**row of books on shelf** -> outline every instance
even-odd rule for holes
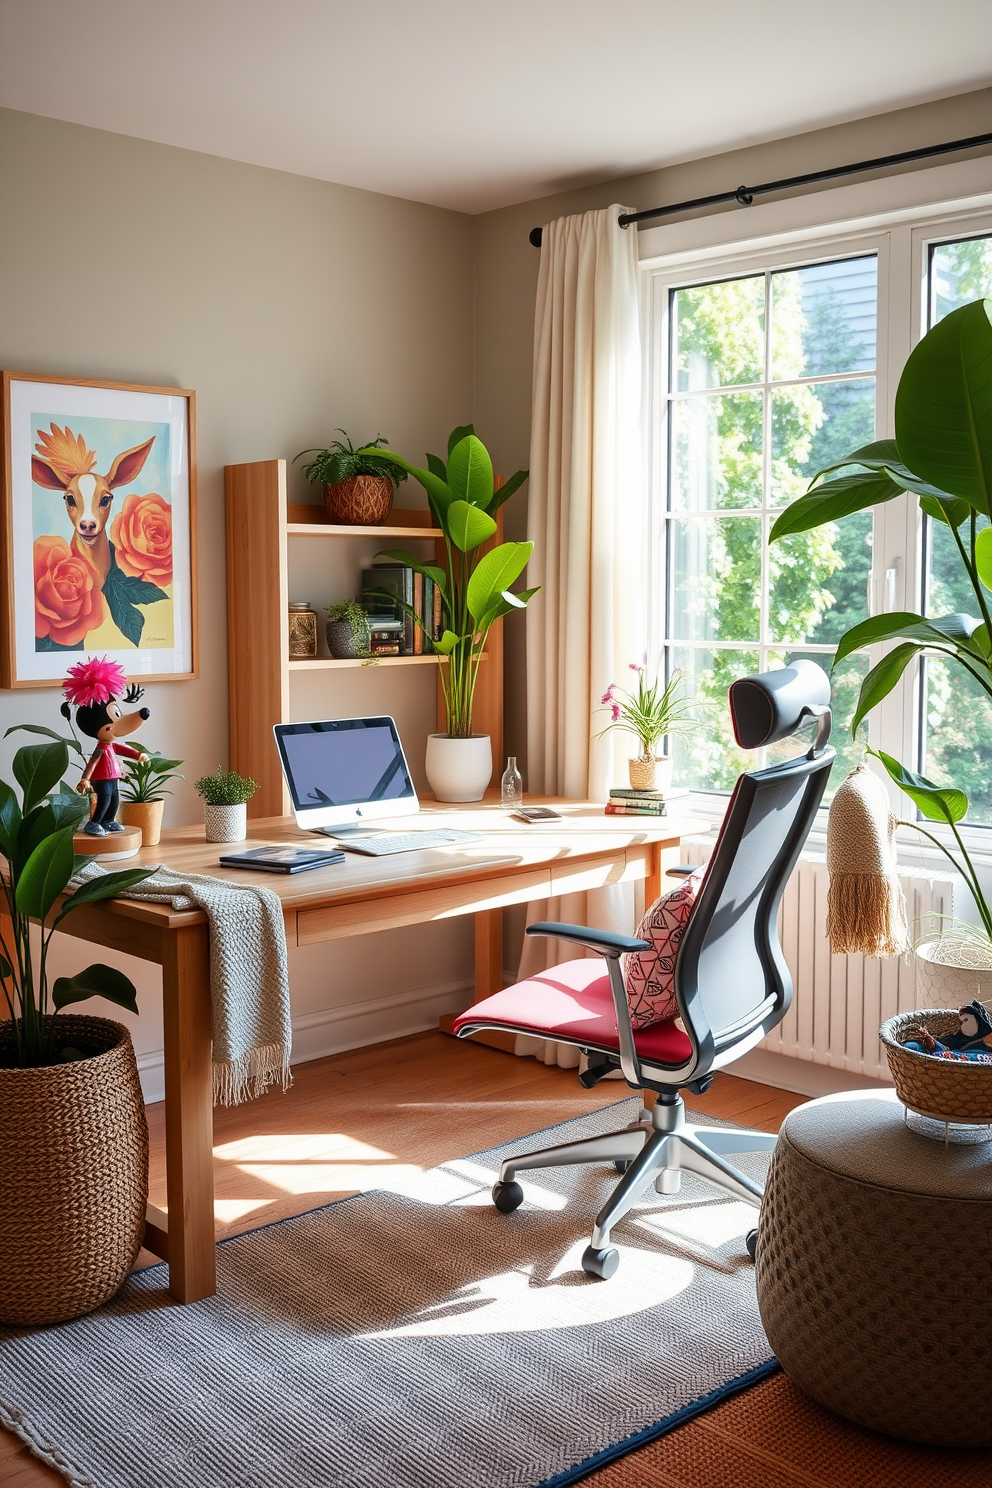
[[[380,563],[363,570],[360,602],[369,614],[371,630],[371,651],[373,655],[413,656],[432,653],[434,641],[440,639],[443,629],[441,592],[431,578],[401,563]],[[422,623],[415,623],[414,612]]]
[[[611,789],[605,809],[606,814],[619,815],[665,816],[671,803],[685,798],[690,794],[689,787],[669,787],[656,790],[641,790],[630,788],[619,788]]]

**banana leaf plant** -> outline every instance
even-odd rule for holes
[[[889,501],[906,492],[916,496],[923,513],[950,530],[975,601],[976,615],[958,613],[932,618],[908,611],[873,616],[849,629],[838,645],[834,667],[858,649],[898,641],[864,677],[851,723],[852,737],[865,717],[894,689],[912,662],[922,654],[939,656],[960,667],[992,699],[992,527],[979,527],[980,518],[992,519],[992,300],[978,300],[958,309],[934,326],[913,350],[902,373],[895,399],[895,438],[867,444],[816,473],[807,493],[781,512],[771,531],[772,542]],[[949,827],[957,843],[960,859],[916,822],[903,823],[926,835],[952,862],[970,885],[986,934],[992,939],[992,915],[956,825],[967,815],[968,799],[963,791],[936,785],[883,752],[870,751],[926,818]],[[823,478],[852,466],[861,468],[832,479]]]
[[[52,935],[73,910],[125,892],[147,877],[153,869],[133,869],[109,873],[83,883],[62,899],[72,877],[91,858],[74,854],[73,835],[88,814],[88,802],[63,780],[69,761],[67,743],[56,735],[50,743],[24,746],[15,753],[12,767],[21,797],[7,781],[0,782],[0,1016],[11,1019],[12,1038],[0,1046],[0,1061],[16,1068],[37,1067],[86,1056],[63,1039],[57,1014],[65,1007],[98,995],[136,1014],[136,991],[130,980],[117,969],[98,963],[49,984],[48,959]],[[33,726],[30,732],[47,732]]]
[[[390,450],[375,450],[378,458],[391,461],[419,481],[425,489],[433,519],[443,533],[446,557],[445,567],[423,563],[404,550],[387,549],[376,555],[403,564],[431,579],[440,591],[444,625],[441,637],[433,642],[433,649],[448,660],[440,668],[449,737],[471,737],[476,684],[488,634],[495,621],[525,607],[537,588],[511,592],[534,550],[531,542],[504,542],[484,553],[477,552],[498,532],[493,513],[517,491],[529,473],[520,469],[496,490],[490,455],[471,424],[454,429],[448,442],[447,461],[428,453],[426,469],[418,468]],[[431,641],[430,629],[412,607],[400,602]],[[383,589],[365,591],[395,601],[395,595]]]

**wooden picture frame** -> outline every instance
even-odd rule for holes
[[[192,679],[198,676],[195,394],[191,390],[30,373],[2,372],[2,465],[0,469],[0,571],[4,580],[0,614],[0,686],[7,689],[59,686],[68,666],[85,654],[107,655],[139,682]]]

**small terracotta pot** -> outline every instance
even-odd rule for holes
[[[124,825],[136,827],[141,831],[142,846],[151,846],[158,845],[160,841],[165,801],[160,799],[144,802],[122,801],[118,813],[118,818]]]
[[[329,521],[336,524],[375,526],[384,522],[392,506],[393,485],[389,478],[365,475],[359,476],[324,487],[325,507]]]

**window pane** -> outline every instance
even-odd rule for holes
[[[756,517],[676,519],[670,523],[671,607],[671,634],[675,639],[702,641],[713,640],[755,642],[759,640],[761,557],[761,523]]]
[[[758,671],[758,652],[754,650],[726,650],[714,651],[691,648],[672,648],[670,655],[671,664],[682,668],[688,695],[697,699],[700,705],[697,711],[701,726],[674,739],[674,783],[705,789],[729,791],[741,773],[756,766],[755,756],[738,748],[733,738],[727,694],[731,681]]]
[[[992,825],[992,701],[962,667],[932,658],[923,662],[923,723],[920,750],[922,772],[940,784],[954,784],[969,796],[968,822]],[[937,245],[931,251],[929,297],[932,324],[966,303],[992,294],[992,238],[984,237]],[[950,528],[926,518],[927,567],[925,613],[932,616],[961,612],[976,616],[979,607]],[[971,539],[967,523],[959,530],[966,546]],[[984,515],[978,522],[979,529],[989,525]]]
[[[672,403],[672,463],[671,506],[677,510],[708,510],[757,507],[761,504],[762,464],[762,396],[760,392],[684,398]]]
[[[762,380],[764,373],[764,275],[675,291],[672,296],[672,384],[680,391],[713,388]]]
[[[805,493],[812,479],[819,471],[874,439],[875,429],[875,379],[868,378],[843,382],[815,384],[774,389],[771,394],[771,505],[786,505]],[[837,478],[842,472],[837,470],[829,478]]]
[[[805,533],[794,534],[773,544],[769,551],[770,593],[768,615],[769,638],[775,641],[796,644],[811,643],[821,644],[836,643],[851,626],[867,618],[867,583],[871,565],[872,513],[864,511]]]
[[[877,259],[872,255],[772,274],[772,380],[874,369],[876,350]]]
[[[930,275],[931,324],[935,323],[957,308],[992,293],[992,237],[983,237],[935,246],[932,251]]]
[[[926,698],[923,773],[940,785],[952,785],[966,792],[969,799],[968,822],[992,824],[992,701],[973,678],[958,665],[931,658],[924,663]],[[907,802],[904,810],[912,812],[912,804]]]
[[[766,663],[768,668],[789,665],[804,657],[813,661],[823,668],[831,680],[833,724],[830,742],[837,754],[828,782],[825,801],[829,800],[848,772],[863,759],[867,741],[867,723],[861,724],[856,741],[851,738],[849,724],[853,717],[860,686],[869,669],[869,658],[863,654],[856,654],[847,658],[832,672],[833,654],[788,651],[780,653],[769,653]],[[797,740],[811,740],[814,732],[812,728],[795,738],[782,741],[766,750],[766,763],[771,764],[793,757],[798,751]]]

